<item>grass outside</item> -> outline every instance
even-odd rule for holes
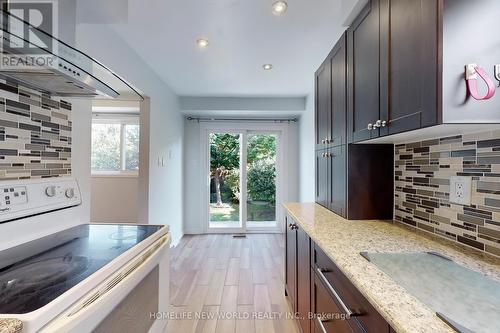
[[[275,211],[276,211],[275,205],[267,203],[256,203],[249,202],[247,205],[247,217],[248,221],[276,221]],[[210,222],[220,222],[239,221],[239,211],[240,209],[239,204],[228,204],[224,203],[222,207],[217,207],[215,203],[210,203]]]

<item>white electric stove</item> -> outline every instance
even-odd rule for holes
[[[16,319],[22,321],[22,332],[162,332],[167,322],[155,319],[158,313],[168,312],[169,301],[168,296],[169,279],[168,252],[170,237],[167,226],[119,224],[92,224],[78,219],[81,196],[76,180],[70,178],[0,182],[0,319]]]

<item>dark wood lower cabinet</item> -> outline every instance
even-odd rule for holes
[[[299,323],[302,333],[334,333],[360,332],[390,333],[390,326],[332,261],[310,238],[307,234],[291,217],[286,216],[286,227],[285,292],[290,302],[293,312],[299,314]]]
[[[349,319],[347,319],[346,315],[333,299],[331,294],[325,285],[320,279],[313,269],[311,269],[311,275],[313,279],[312,291],[314,323],[314,333],[323,333],[327,332],[344,333],[349,333],[354,332],[349,323]]]
[[[285,279],[286,283],[285,291],[292,307],[293,312],[299,314],[299,323],[303,333],[311,333],[311,326],[309,316],[311,309],[310,284],[311,286],[309,271],[311,257],[310,252],[310,239],[306,232],[302,230],[292,218],[288,216],[286,218],[286,264],[285,271],[286,275]]]
[[[310,239],[306,232],[299,227],[298,226],[297,233],[297,307],[296,311],[299,315],[299,323],[303,333],[307,333],[311,332],[311,323],[309,317],[311,309],[311,289],[310,287],[311,283],[309,271],[311,255],[310,254]]]
[[[311,267],[314,271],[317,278],[323,285],[327,291],[332,302],[340,309],[340,313],[346,315],[349,310],[353,314],[345,320],[349,325],[352,332],[363,332],[388,333],[390,328],[388,323],[384,319],[366,299],[361,293],[340,270],[330,258],[317,245],[313,243],[311,252],[312,256],[311,261]],[[314,314],[319,310],[313,307]],[[336,332],[336,330],[327,330],[327,332]]]
[[[297,273],[297,234],[294,228],[295,222],[290,217],[286,217],[285,220],[286,225],[285,244],[286,257],[285,260],[285,290],[287,295],[295,312],[296,307]]]

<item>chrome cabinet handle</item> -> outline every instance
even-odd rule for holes
[[[373,130],[374,128],[373,124],[371,123],[369,123],[367,127],[368,130]]]
[[[328,333],[326,329],[323,324],[323,321],[326,321],[322,319],[321,320],[320,316],[317,316],[316,319],[318,322],[321,329],[322,333]]]
[[[380,128],[382,123],[382,122],[381,120],[377,120],[374,125],[374,128]]]
[[[316,268],[316,270],[319,276],[327,286],[330,291],[335,297],[343,309],[344,311],[349,317],[354,315],[354,314],[347,306],[333,287],[329,282],[324,274],[324,270],[320,268]]]
[[[386,127],[387,125],[387,121],[385,120],[384,119],[381,123],[381,127]]]

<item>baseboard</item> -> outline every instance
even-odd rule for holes
[[[181,239],[184,235],[184,234],[174,239],[173,237],[170,245],[171,248],[176,247],[179,243]]]
[[[205,230],[201,229],[190,229],[188,230],[184,230],[184,234],[187,235],[193,235],[204,234],[206,233]]]

